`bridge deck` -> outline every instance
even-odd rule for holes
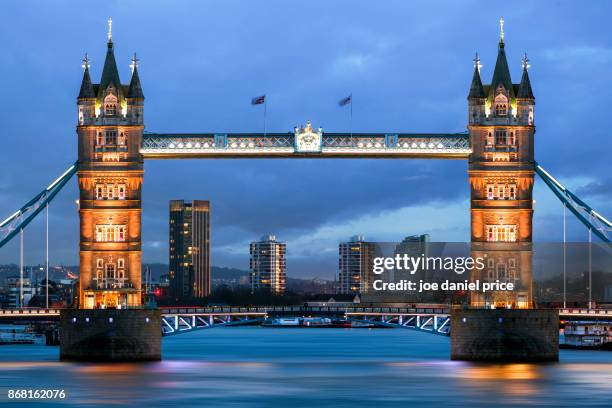
[[[146,158],[163,159],[186,158],[331,158],[431,158],[464,159],[472,152],[468,133],[419,134],[415,133],[313,133],[316,146],[311,145],[305,150],[297,139],[299,133],[228,133],[176,134],[144,133],[140,152]]]

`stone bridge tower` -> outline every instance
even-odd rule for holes
[[[97,85],[91,82],[87,54],[84,60],[84,74],[77,101],[78,111],[78,179],[80,191],[79,209],[80,221],[80,274],[79,307],[87,309],[94,308],[115,308],[136,307],[141,305],[141,188],[143,177],[143,160],[140,151],[143,129],[143,109],[144,97],[139,79],[136,55],[132,61],[132,77],[128,86],[121,83],[115,59],[112,35],[112,21],[109,20],[107,51],[100,81]]]
[[[516,290],[510,294],[506,292],[493,293],[486,296],[474,292],[471,301],[473,306],[530,308],[532,304],[532,224],[533,206],[532,191],[534,179],[534,110],[535,104],[528,73],[529,64],[525,54],[520,84],[513,84],[506,57],[502,18],[500,22],[501,30],[497,59],[491,83],[483,85],[480,75],[480,61],[477,54],[475,61],[475,68],[468,98],[468,126],[473,152],[469,159],[469,177],[471,196],[471,236],[473,256],[482,256],[486,258],[485,269],[475,274],[471,279],[514,282]]]

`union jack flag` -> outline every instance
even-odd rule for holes
[[[338,102],[338,105],[341,107],[345,106],[351,103],[352,101],[352,94],[342,99]]]
[[[255,105],[264,104],[265,102],[265,95],[260,96],[256,97],[255,97],[251,99],[251,105]]]

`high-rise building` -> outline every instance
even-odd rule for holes
[[[204,297],[210,295],[210,201],[198,200],[192,202],[186,202],[182,200],[170,200],[169,238],[169,295],[176,298]]]
[[[339,292],[342,294],[362,293],[367,292],[368,286],[367,282],[372,272],[372,265],[375,249],[374,243],[366,242],[363,236],[356,235],[350,238],[348,242],[339,243]]]
[[[251,291],[266,290],[276,294],[284,294],[286,286],[286,262],[285,258],[286,250],[286,244],[278,241],[274,235],[263,236],[260,241],[250,242],[250,263],[251,273],[250,277]]]

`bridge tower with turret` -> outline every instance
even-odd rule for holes
[[[143,108],[144,98],[138,73],[138,61],[135,54],[131,64],[132,72],[130,83],[122,85],[115,59],[112,32],[112,20],[109,19],[107,50],[99,84],[91,83],[89,61],[87,54],[83,61],[84,73],[77,101],[78,113],[77,133],[78,137],[78,166],[80,233],[80,274],[79,307],[86,309],[137,307],[141,305],[141,188],[143,177],[143,158],[140,153],[143,130]]]
[[[534,141],[535,131],[534,116],[535,100],[528,75],[529,62],[525,53],[522,63],[522,79],[517,85],[512,82],[506,55],[503,20],[501,19],[497,58],[491,83],[482,84],[480,59],[476,54],[474,71],[468,97],[468,124],[472,153],[469,158],[469,177],[471,200],[471,237],[473,256],[485,257],[485,268],[471,278],[481,280],[514,282],[516,290],[509,292],[500,292],[487,295],[473,291],[471,301],[472,306],[529,308],[533,306],[531,289],[532,269],[532,227],[533,205],[532,191],[534,180]]]

